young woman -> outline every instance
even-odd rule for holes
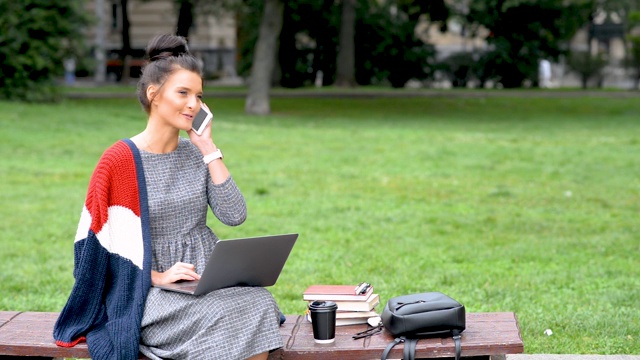
[[[279,330],[280,313],[274,298],[265,288],[237,287],[218,290],[198,297],[158,289],[150,285],[197,279],[218,239],[206,224],[208,206],[222,223],[232,226],[241,224],[247,218],[245,201],[224,163],[222,154],[212,139],[210,124],[200,136],[191,129],[193,119],[200,109],[203,86],[201,64],[189,53],[185,39],[171,35],[161,35],[151,40],[147,48],[149,59],[138,84],[138,98],[148,116],[147,126],[141,133],[116,143],[103,154],[91,179],[75,242],[74,288],[54,328],[54,337],[59,346],[72,346],[86,339],[93,359],[137,359],[138,351],[153,359],[267,359],[269,351],[283,346]],[[188,132],[189,139],[178,136],[181,130]]]

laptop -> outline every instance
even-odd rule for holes
[[[214,248],[199,280],[178,282],[164,285],[153,285],[156,287],[171,291],[195,295],[201,295],[222,288],[237,286],[254,286],[267,287],[275,284],[298,237],[298,233],[257,237],[218,241]]]

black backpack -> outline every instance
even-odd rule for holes
[[[381,315],[382,323],[386,329],[397,337],[386,347],[380,360],[386,360],[389,353],[393,347],[399,343],[404,342],[404,360],[414,360],[416,347],[420,338],[445,337],[453,337],[456,349],[456,360],[460,359],[461,351],[461,334],[465,328],[465,307],[455,300],[439,292],[428,292],[416,294],[400,296],[389,299]]]

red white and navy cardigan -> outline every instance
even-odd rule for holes
[[[91,178],[74,245],[74,286],[68,300],[55,325],[53,335],[58,346],[71,347],[86,340],[92,359],[138,359],[140,327],[148,291],[151,285],[151,243],[145,179],[139,150],[131,140],[125,139],[117,142],[104,152]]]

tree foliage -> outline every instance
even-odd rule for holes
[[[384,82],[400,88],[411,78],[421,79],[431,76],[436,51],[433,46],[425,43],[416,32],[416,25],[422,20],[442,26],[448,15],[448,11],[443,1],[423,0],[419,1],[393,0],[382,1],[374,0],[359,0],[356,6],[355,49],[355,77],[358,84],[363,85]],[[336,79],[336,61],[340,44],[339,33],[341,18],[341,1],[303,0],[287,0],[285,4],[283,26],[279,41],[279,73],[275,75],[279,85],[287,87],[298,87],[311,84],[320,70],[323,75],[323,85],[333,84]],[[256,15],[259,10],[243,14],[239,35],[241,54],[240,73],[246,75],[249,65],[250,56],[256,37]],[[246,4],[251,4],[253,0],[247,0]]]
[[[323,75],[323,82],[327,84],[331,83],[333,75],[336,71],[338,29],[340,22],[340,8],[332,1],[302,0],[298,1],[286,1],[285,7],[283,28],[279,38],[280,46],[278,55],[280,76],[276,79],[278,84],[284,87],[294,88],[304,86],[313,83],[318,72],[321,71]]]
[[[364,9],[356,30],[356,45],[357,49],[356,62],[356,76],[359,84],[368,84],[385,81],[393,87],[403,87],[409,79],[426,79],[432,76],[435,63],[436,50],[434,46],[425,42],[416,29],[419,21],[424,20],[430,25],[437,24],[444,28],[445,21],[449,14],[443,1],[376,1],[368,3],[368,7]]]
[[[594,1],[588,0],[559,1],[555,0],[471,0],[466,17],[468,24],[479,25],[489,30],[489,34],[486,40],[490,47],[487,64],[505,88],[520,87],[525,79],[536,80],[538,61],[543,58],[557,60],[559,56],[566,53],[568,49],[566,45],[579,29],[590,22],[595,5]]]
[[[56,78],[64,73],[63,60],[69,57],[79,58],[86,55],[82,29],[88,22],[83,10],[83,2],[74,0],[58,0],[54,1],[44,0],[0,0],[0,41],[0,97],[13,100],[34,101],[48,101],[55,100],[59,97],[55,82]]]
[[[274,79],[275,85],[293,88],[308,85],[313,82],[317,71],[324,71],[326,83],[332,83],[331,79],[335,71],[335,65],[339,18],[339,8],[331,1],[307,0],[284,0],[283,26],[279,37],[278,58],[278,67]],[[257,37],[260,20],[258,15],[262,13],[263,1],[259,0],[245,0],[245,7],[239,11],[238,32],[238,48],[240,52],[238,71],[242,76],[248,76]]]

